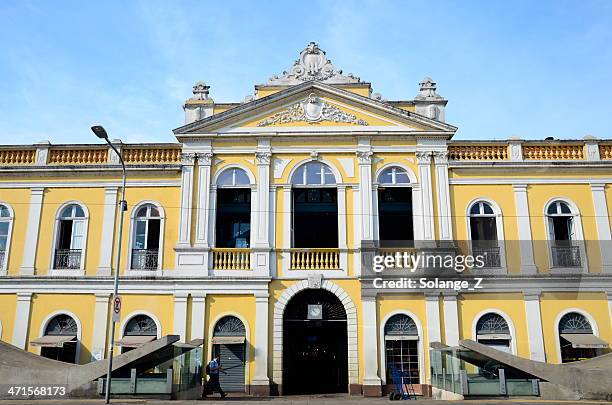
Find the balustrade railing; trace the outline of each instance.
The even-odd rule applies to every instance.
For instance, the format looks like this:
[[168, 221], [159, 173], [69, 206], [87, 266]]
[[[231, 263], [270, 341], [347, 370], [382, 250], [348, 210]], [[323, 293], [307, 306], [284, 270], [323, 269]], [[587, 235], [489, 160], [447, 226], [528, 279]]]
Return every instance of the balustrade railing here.
[[503, 160], [508, 160], [508, 146], [504, 144], [500, 145], [483, 145], [476, 144], [472, 145], [453, 145], [448, 147], [449, 159], [457, 161], [480, 161]]
[[126, 164], [139, 164], [162, 163], [180, 163], [181, 159], [181, 149], [177, 148], [134, 148], [124, 147], [122, 150], [123, 157]]
[[50, 164], [64, 165], [99, 164], [105, 164], [107, 161], [107, 155], [108, 153], [106, 148], [102, 149], [52, 149], [49, 151], [48, 162]]
[[36, 157], [36, 150], [32, 149], [8, 149], [4, 150], [0, 150], [0, 165], [21, 165], [34, 164]]
[[132, 253], [131, 268], [135, 270], [154, 270], [158, 269], [158, 261], [159, 253], [158, 249], [132, 249]]
[[552, 245], [551, 248], [551, 252], [553, 267], [559, 267], [563, 268], [568, 267], [581, 267], [581, 260], [580, 247], [575, 245]]
[[6, 255], [5, 250], [0, 250], [0, 268], [1, 270], [4, 266], [5, 258]]
[[213, 269], [218, 270], [251, 270], [250, 257], [251, 249], [245, 248], [212, 248], [213, 256]]
[[484, 264], [483, 268], [497, 268], [501, 267], [501, 263], [500, 246], [484, 246], [476, 244], [472, 244], [472, 255], [475, 257], [480, 257]]
[[339, 259], [340, 253], [339, 249], [332, 248], [310, 249], [304, 249], [296, 248], [290, 250], [291, 259], [290, 262], [290, 270], [336, 270], [340, 269], [340, 261]]
[[604, 160], [608, 160], [612, 159], [612, 144], [601, 144], [603, 145], [599, 145], [599, 147], [600, 159]]
[[56, 249], [54, 259], [54, 269], [80, 269], [81, 265], [82, 249]]
[[523, 145], [523, 158], [526, 160], [584, 160], [584, 146], [581, 144], [560, 144], [558, 145]]

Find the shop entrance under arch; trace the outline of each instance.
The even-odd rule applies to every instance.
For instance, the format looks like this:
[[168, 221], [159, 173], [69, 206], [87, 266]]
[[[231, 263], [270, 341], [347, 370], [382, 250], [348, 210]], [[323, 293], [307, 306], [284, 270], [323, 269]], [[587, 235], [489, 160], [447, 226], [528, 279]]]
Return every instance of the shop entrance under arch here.
[[288, 302], [283, 315], [283, 394], [307, 394], [348, 393], [348, 356], [347, 333], [347, 314], [341, 301], [331, 292], [320, 289], [308, 289], [298, 293]]

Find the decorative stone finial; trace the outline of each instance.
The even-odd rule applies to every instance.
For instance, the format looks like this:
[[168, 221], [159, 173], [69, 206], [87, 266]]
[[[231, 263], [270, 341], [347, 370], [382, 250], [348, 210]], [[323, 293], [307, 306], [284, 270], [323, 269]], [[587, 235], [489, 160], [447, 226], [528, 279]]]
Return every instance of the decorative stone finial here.
[[426, 77], [419, 83], [420, 87], [420, 91], [415, 98], [417, 100], [441, 100], [444, 98], [436, 92], [436, 83], [430, 77]]
[[268, 85], [293, 85], [308, 81], [318, 80], [329, 84], [352, 83], [359, 83], [361, 79], [351, 74], [344, 75], [341, 70], [336, 70], [331, 61], [327, 59], [326, 54], [315, 42], [310, 42], [306, 48], [301, 52], [299, 57], [294, 63], [289, 72], [285, 71], [281, 77], [274, 75], [267, 82]]
[[202, 81], [198, 81], [193, 87], [193, 96], [189, 99], [194, 100], [205, 100], [209, 99], [209, 92], [210, 86], [206, 85], [206, 83]]

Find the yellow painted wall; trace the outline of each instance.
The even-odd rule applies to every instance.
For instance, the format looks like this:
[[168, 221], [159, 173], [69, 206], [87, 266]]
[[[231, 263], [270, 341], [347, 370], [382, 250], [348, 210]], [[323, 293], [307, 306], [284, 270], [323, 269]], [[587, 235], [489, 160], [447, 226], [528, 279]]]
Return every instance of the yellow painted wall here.
[[82, 364], [87, 363], [91, 360], [92, 338], [94, 320], [93, 315], [95, 303], [95, 296], [91, 294], [32, 294], [31, 313], [29, 325], [29, 333], [27, 339], [27, 350], [33, 353], [40, 354], [40, 348], [29, 344], [30, 341], [39, 337], [45, 332], [41, 330], [46, 318], [51, 314], [55, 312], [69, 311], [78, 318], [77, 323], [81, 323], [81, 336], [80, 340], [81, 344], [79, 363]]
[[558, 353], [558, 343], [557, 339], [558, 331], [558, 320], [559, 315], [562, 311], [575, 308], [583, 311], [591, 315], [594, 319], [597, 325], [599, 332], [599, 337], [608, 342], [612, 342], [612, 326], [610, 316], [610, 312], [605, 293], [550, 292], [546, 292], [541, 295], [540, 302], [546, 358], [548, 363], [560, 363], [561, 360]]
[[0, 322], [2, 327], [2, 331], [0, 335], [0, 340], [12, 344], [12, 340], [14, 328], [15, 314], [17, 302], [17, 296], [14, 294], [0, 294]]
[[475, 339], [474, 330], [476, 319], [483, 315], [482, 311], [489, 310], [497, 310], [503, 312], [511, 319], [514, 329], [515, 334], [513, 338], [515, 342], [518, 356], [529, 358], [530, 354], [529, 341], [527, 330], [526, 316], [523, 296], [519, 293], [479, 293], [477, 294], [462, 294], [458, 301], [458, 305], [460, 332], [460, 339]]
[[23, 258], [25, 237], [27, 231], [28, 217], [30, 205], [31, 192], [30, 189], [16, 188], [0, 188], [0, 202], [8, 204], [12, 209], [14, 213], [8, 259], [7, 264], [8, 275], [15, 275], [19, 273], [19, 269], [22, 263]]

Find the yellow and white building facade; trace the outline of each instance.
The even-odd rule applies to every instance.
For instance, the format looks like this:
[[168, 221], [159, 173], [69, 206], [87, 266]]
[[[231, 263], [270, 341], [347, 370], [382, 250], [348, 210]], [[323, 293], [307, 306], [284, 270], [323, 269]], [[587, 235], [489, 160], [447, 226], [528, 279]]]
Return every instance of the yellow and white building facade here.
[[[199, 81], [184, 106], [186, 124], [173, 130], [177, 143], [128, 144], [113, 140], [127, 164], [126, 208], [119, 269], [115, 268], [122, 169], [115, 154], [103, 144], [68, 144], [0, 145], [0, 339], [28, 351], [82, 364], [108, 355], [113, 274], [118, 270], [123, 307], [115, 336], [136, 345], [171, 333], [184, 341], [203, 337], [206, 360], [215, 352], [234, 357], [238, 369], [228, 387], [255, 394], [309, 393], [318, 390], [379, 396], [389, 381], [390, 363], [407, 368], [418, 391], [430, 383], [429, 350], [431, 341], [456, 346], [461, 339], [474, 339], [526, 358], [555, 364], [604, 353], [612, 339], [612, 139], [471, 141], [452, 140], [457, 128], [445, 122], [446, 103], [431, 79], [421, 81], [416, 97], [401, 101], [387, 101], [357, 76], [341, 73], [316, 44], [310, 43], [287, 73], [269, 78], [241, 103], [219, 103], [212, 99], [207, 85]], [[422, 245], [446, 246], [463, 253], [487, 252], [484, 268], [467, 268], [461, 276], [482, 279], [480, 288], [457, 290], [445, 288], [400, 288], [373, 281], [376, 276], [364, 271], [364, 245], [380, 250], [382, 240], [408, 241], [396, 250], [418, 252]], [[576, 333], [595, 337], [587, 349], [571, 342]]]

